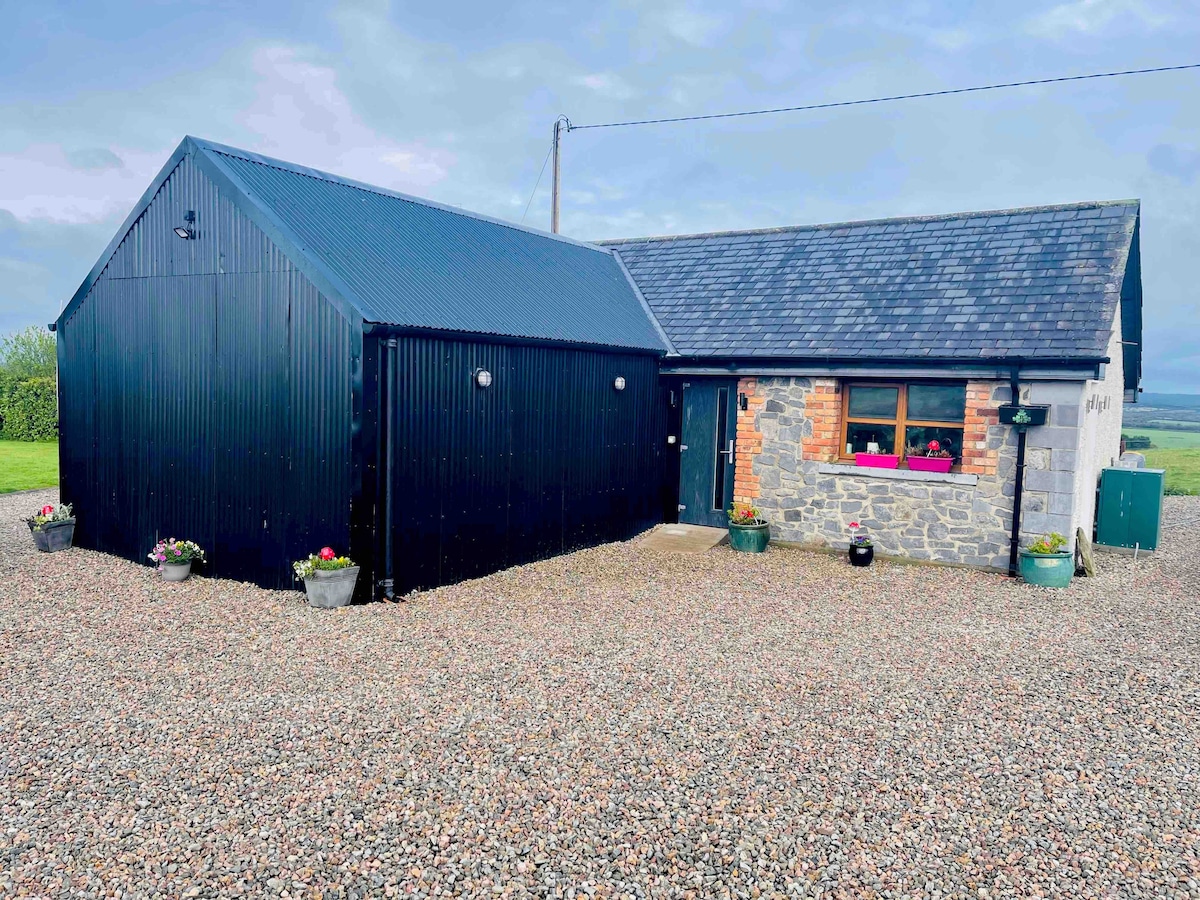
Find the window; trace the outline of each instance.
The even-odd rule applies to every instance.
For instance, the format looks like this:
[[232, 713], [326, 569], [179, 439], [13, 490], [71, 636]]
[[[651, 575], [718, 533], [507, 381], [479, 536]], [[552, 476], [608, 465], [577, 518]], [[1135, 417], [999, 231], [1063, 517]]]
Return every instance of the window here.
[[843, 392], [842, 438], [840, 447], [842, 459], [852, 459], [857, 452], [871, 452], [907, 456], [907, 448], [925, 448], [931, 440], [937, 440], [942, 448], [950, 452], [956, 464], [961, 463], [966, 399], [966, 383], [870, 383], [850, 382]]

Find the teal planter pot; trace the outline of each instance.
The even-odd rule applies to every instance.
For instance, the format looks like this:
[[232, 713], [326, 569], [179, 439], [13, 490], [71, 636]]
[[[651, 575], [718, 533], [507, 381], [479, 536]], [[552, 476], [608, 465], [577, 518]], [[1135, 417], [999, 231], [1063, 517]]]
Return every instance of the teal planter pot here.
[[764, 552], [769, 543], [770, 529], [769, 522], [758, 525], [729, 525], [729, 542], [732, 549], [741, 552], [759, 553]]
[[1020, 550], [1020, 570], [1023, 580], [1027, 583], [1045, 587], [1060, 588], [1068, 586], [1074, 573], [1075, 563], [1073, 553], [1038, 554], [1025, 550]]

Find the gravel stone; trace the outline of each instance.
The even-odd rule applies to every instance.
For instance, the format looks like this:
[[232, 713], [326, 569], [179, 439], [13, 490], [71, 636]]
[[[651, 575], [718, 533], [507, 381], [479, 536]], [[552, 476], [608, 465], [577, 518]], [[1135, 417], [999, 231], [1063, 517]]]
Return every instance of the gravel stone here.
[[855, 570], [840, 556], [777, 548], [756, 556], [720, 548], [700, 556], [654, 554], [633, 543], [613, 544], [409, 597], [409, 602], [314, 611], [299, 595], [202, 577], [164, 584], [152, 568], [81, 550], [38, 555], [20, 518], [55, 496], [46, 492], [0, 496], [0, 897], [794, 897], [857, 898], [1200, 897], [1200, 610], [1200, 564], [1190, 539], [1200, 528], [1200, 500], [1168, 497], [1164, 548], [1149, 559], [1099, 555], [1100, 575], [1054, 592], [971, 570], [883, 563]]

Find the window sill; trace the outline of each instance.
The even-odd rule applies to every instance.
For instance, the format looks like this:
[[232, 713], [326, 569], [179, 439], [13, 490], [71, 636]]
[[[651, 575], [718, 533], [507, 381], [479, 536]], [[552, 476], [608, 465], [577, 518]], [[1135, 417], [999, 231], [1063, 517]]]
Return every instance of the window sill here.
[[836, 475], [846, 477], [859, 477], [875, 479], [963, 485], [972, 486], [978, 484], [978, 474], [924, 472], [905, 469], [889, 469], [842, 464], [818, 463], [817, 470], [819, 474]]

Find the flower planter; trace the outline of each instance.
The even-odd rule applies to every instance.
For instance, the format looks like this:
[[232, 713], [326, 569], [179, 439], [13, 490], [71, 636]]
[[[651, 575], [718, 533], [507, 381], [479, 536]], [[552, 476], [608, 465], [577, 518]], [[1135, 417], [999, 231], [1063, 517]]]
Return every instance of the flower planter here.
[[38, 527], [30, 526], [35, 545], [38, 550], [44, 552], [55, 552], [67, 549], [72, 546], [75, 519], [47, 523]]
[[949, 473], [955, 460], [951, 457], [929, 457], [911, 456], [907, 458], [908, 468], [914, 471]]
[[848, 548], [848, 554], [851, 565], [859, 567], [865, 567], [871, 565], [874, 555], [874, 547], [870, 545], [866, 546], [852, 545]]
[[1035, 553], [1028, 550], [1020, 550], [1020, 570], [1023, 580], [1027, 583], [1045, 587], [1060, 588], [1068, 586], [1074, 573], [1075, 563], [1073, 553], [1060, 552], [1048, 554]]
[[857, 466], [862, 467], [871, 467], [891, 469], [897, 469], [899, 461], [899, 455], [895, 454], [883, 454], [861, 453], [855, 453], [855, 461]]
[[770, 529], [769, 523], [764, 522], [756, 525], [740, 525], [731, 523], [728, 528], [730, 547], [734, 550], [740, 552], [760, 553], [765, 551], [769, 543]]
[[189, 579], [191, 572], [191, 560], [182, 563], [163, 562], [160, 567], [163, 581], [180, 582]]
[[335, 608], [348, 605], [352, 598], [360, 568], [359, 566], [352, 566], [341, 569], [314, 571], [311, 576], [304, 579], [305, 590], [309, 605], [316, 608]]

